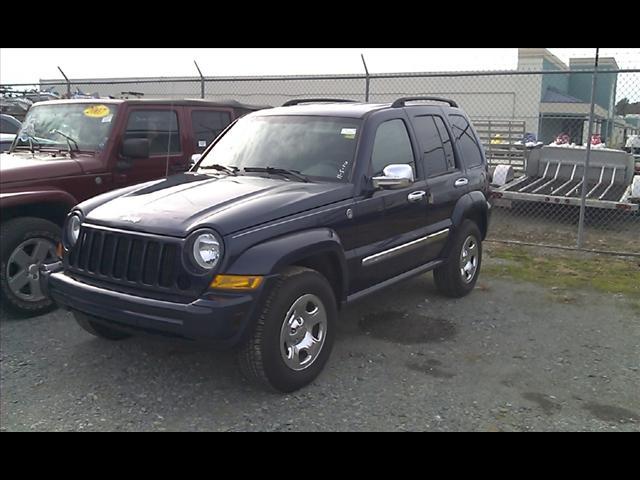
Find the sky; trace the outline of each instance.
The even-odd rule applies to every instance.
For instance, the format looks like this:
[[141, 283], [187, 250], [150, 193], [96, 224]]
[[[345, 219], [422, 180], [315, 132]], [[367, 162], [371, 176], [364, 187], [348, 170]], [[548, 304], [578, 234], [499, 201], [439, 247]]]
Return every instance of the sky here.
[[[70, 79], [91, 78], [178, 76], [197, 76], [197, 71], [193, 63], [196, 59], [204, 76], [225, 76], [333, 74], [363, 73], [360, 53], [364, 54], [370, 73], [484, 70], [504, 70], [515, 69], [517, 65], [517, 48], [497, 49], [409, 49], [405, 48], [391, 49], [358, 48], [332, 49], [271, 49], [246, 48], [242, 49], [200, 49], [194, 48], [174, 49], [52, 48], [1, 48], [0, 53], [0, 83], [36, 83], [41, 79], [51, 79], [62, 78], [58, 65]], [[615, 56], [621, 68], [640, 68], [640, 49], [624, 48], [601, 49], [601, 56]], [[572, 57], [594, 57], [595, 48], [568, 49], [550, 48], [551, 52], [565, 62]]]

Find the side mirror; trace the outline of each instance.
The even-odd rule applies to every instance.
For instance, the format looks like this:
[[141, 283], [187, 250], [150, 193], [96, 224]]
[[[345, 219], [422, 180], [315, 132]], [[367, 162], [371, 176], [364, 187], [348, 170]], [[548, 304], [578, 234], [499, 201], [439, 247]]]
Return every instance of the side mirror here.
[[405, 164], [392, 164], [387, 166], [383, 170], [383, 176], [377, 176], [372, 178], [373, 186], [376, 189], [382, 188], [389, 189], [397, 189], [410, 186], [414, 181], [414, 176], [412, 166]]
[[127, 139], [123, 141], [121, 152], [122, 156], [126, 158], [148, 158], [150, 149], [150, 143], [148, 139], [142, 139], [134, 138], [132, 139]]
[[191, 168], [201, 159], [202, 155], [203, 154], [193, 154], [190, 161], [189, 168]]

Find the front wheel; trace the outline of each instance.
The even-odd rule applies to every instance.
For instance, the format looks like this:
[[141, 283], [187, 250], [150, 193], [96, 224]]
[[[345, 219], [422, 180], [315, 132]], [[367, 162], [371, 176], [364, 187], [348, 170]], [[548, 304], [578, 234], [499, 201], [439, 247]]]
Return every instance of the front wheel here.
[[455, 234], [447, 262], [438, 268], [434, 270], [434, 278], [436, 286], [441, 293], [447, 296], [456, 298], [465, 296], [473, 290], [480, 272], [482, 257], [482, 249], [481, 234], [477, 225], [472, 220], [465, 220]]
[[36, 315], [45, 313], [55, 307], [51, 299], [47, 298], [40, 289], [38, 268], [42, 264], [57, 260], [56, 245], [60, 238], [60, 228], [52, 222], [39, 218], [26, 217], [12, 219], [1, 225], [0, 246], [0, 292], [3, 302], [9, 310], [22, 315]]
[[313, 381], [320, 373], [328, 360], [334, 340], [337, 311], [336, 300], [332, 289], [325, 277], [311, 269], [299, 267], [291, 267], [284, 271], [280, 281], [269, 294], [260, 317], [251, 335], [238, 352], [240, 367], [247, 378], [271, 389], [283, 392], [289, 392], [299, 389]]

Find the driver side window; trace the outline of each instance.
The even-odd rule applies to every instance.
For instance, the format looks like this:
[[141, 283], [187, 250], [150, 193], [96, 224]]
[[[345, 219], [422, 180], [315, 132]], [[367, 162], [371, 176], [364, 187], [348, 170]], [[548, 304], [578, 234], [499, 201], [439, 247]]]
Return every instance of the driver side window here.
[[383, 170], [387, 165], [394, 164], [407, 164], [411, 166], [415, 177], [416, 173], [414, 155], [405, 123], [400, 119], [394, 119], [382, 123], [377, 129], [374, 143], [371, 161], [373, 176], [381, 175]]

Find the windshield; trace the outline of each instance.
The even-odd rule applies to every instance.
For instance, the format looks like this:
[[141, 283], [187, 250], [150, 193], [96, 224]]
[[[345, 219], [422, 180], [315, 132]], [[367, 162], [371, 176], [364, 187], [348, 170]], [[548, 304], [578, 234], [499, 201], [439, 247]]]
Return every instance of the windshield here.
[[112, 104], [88, 103], [70, 104], [66, 103], [58, 104], [36, 105], [31, 107], [17, 135], [16, 147], [26, 146], [36, 148], [57, 148], [66, 150], [97, 151], [102, 150], [107, 142], [117, 106]]
[[304, 116], [260, 116], [241, 119], [223, 136], [205, 156], [199, 166], [198, 171], [202, 173], [213, 165], [238, 168], [259, 167], [268, 167], [297, 171], [306, 176], [337, 181], [349, 181], [361, 122], [357, 119]]

